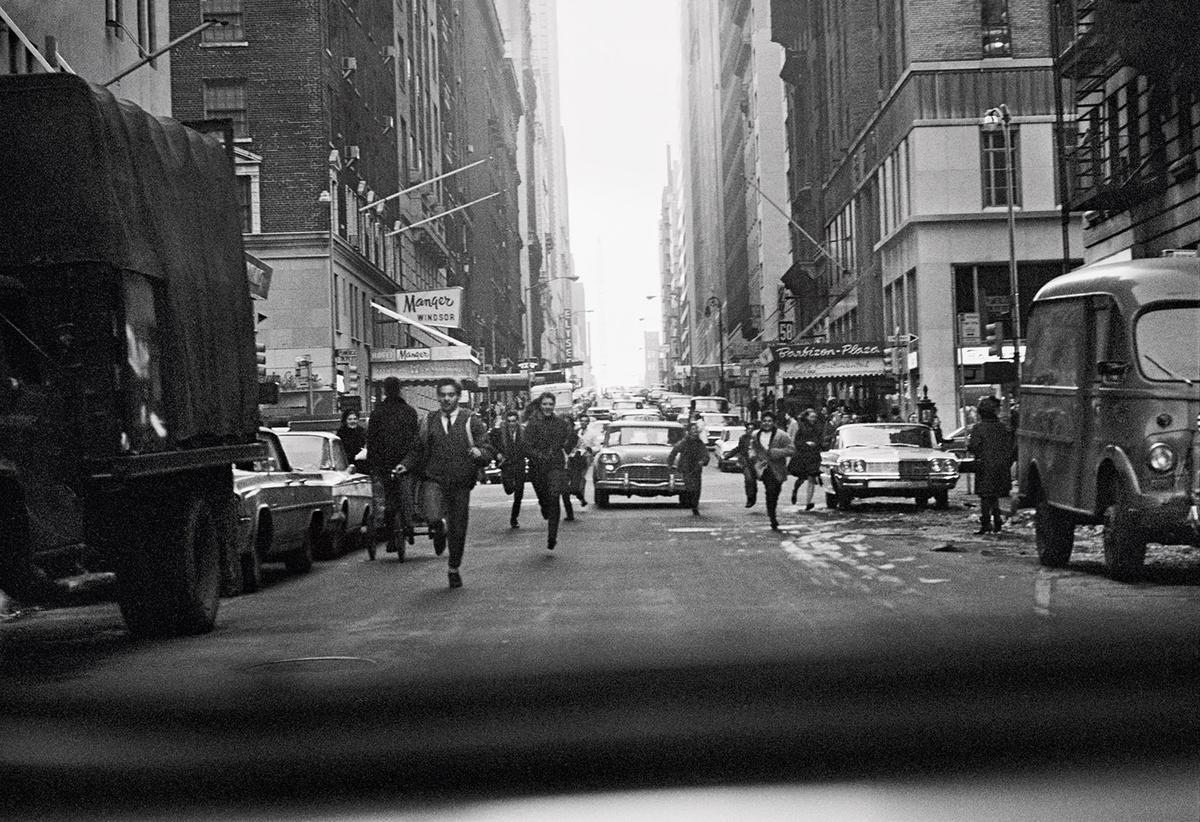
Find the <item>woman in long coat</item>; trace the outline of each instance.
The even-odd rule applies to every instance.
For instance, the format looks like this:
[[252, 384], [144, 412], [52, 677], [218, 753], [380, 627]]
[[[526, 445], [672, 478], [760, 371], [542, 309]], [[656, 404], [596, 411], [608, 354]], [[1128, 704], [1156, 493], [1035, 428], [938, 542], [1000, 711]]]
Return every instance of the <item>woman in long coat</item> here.
[[796, 504], [800, 487], [807, 482], [805, 494], [805, 511], [811, 511], [814, 506], [812, 501], [815, 488], [820, 483], [821, 463], [821, 445], [824, 433], [820, 418], [815, 409], [809, 408], [799, 418], [793, 438], [796, 450], [796, 454], [789, 463], [789, 473], [796, 478], [792, 492], [792, 505]]
[[1000, 534], [1002, 522], [998, 498], [1009, 496], [1011, 489], [1011, 467], [1015, 460], [1015, 446], [1013, 434], [1007, 425], [997, 418], [998, 403], [993, 397], [983, 397], [978, 404], [979, 421], [972, 429], [968, 441], [967, 450], [975, 456], [975, 492], [980, 498], [980, 528], [977, 534], [986, 534], [990, 530]]

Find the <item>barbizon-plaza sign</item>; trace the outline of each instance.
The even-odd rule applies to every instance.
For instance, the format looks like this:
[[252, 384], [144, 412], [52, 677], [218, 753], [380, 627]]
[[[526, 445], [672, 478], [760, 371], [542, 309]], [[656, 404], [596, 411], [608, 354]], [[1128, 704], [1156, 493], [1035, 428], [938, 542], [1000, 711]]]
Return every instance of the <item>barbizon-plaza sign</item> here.
[[771, 357], [778, 365], [778, 379], [813, 379], [876, 375], [886, 373], [883, 361], [884, 345], [880, 342], [820, 343], [770, 346]]
[[442, 289], [424, 291], [400, 293], [396, 295], [398, 313], [424, 324], [440, 327], [461, 328], [461, 314], [463, 302], [463, 287], [454, 287]]

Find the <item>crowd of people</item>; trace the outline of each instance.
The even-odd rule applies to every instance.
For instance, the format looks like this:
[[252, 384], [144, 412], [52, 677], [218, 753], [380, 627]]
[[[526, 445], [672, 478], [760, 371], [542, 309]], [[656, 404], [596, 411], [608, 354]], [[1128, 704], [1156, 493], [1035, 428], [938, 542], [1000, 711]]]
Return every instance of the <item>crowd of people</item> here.
[[[438, 409], [422, 416], [402, 398], [398, 379], [388, 378], [383, 383], [383, 398], [372, 413], [364, 435], [357, 412], [345, 412], [338, 433], [352, 453], [366, 446], [366, 468], [372, 478], [372, 540], [385, 550], [396, 541], [413, 544], [417, 503], [439, 556], [448, 549], [448, 580], [451, 588], [461, 587], [471, 496], [481, 467], [495, 461], [505, 493], [512, 497], [509, 525], [519, 529], [526, 480], [532, 484], [542, 518], [547, 522], [546, 550], [557, 548], [561, 520], [575, 520], [574, 500], [586, 508], [586, 481], [594, 457], [600, 449], [600, 437], [585, 412], [573, 419], [557, 413], [555, 394], [547, 392], [531, 400], [520, 398], [509, 407], [497, 402], [474, 412], [460, 406], [461, 386], [451, 378], [437, 385]], [[813, 511], [816, 488], [822, 485], [821, 456], [840, 426], [865, 420], [844, 405], [799, 408], [794, 402], [776, 402], [770, 394], [746, 407], [750, 417], [733, 453], [741, 457], [747, 509], [756, 506], [761, 484], [771, 529], [779, 530], [778, 502], [790, 477], [792, 503], [799, 506], [803, 490], [803, 511]], [[1014, 433], [998, 416], [999, 404], [992, 396], [981, 399], [967, 447], [976, 459], [976, 493], [981, 497], [980, 533], [1002, 530], [999, 500], [1011, 491], [1010, 469], [1015, 459]], [[688, 420], [686, 433], [672, 448], [667, 462], [682, 475], [684, 503], [700, 516], [703, 470], [710, 462], [701, 413]]]

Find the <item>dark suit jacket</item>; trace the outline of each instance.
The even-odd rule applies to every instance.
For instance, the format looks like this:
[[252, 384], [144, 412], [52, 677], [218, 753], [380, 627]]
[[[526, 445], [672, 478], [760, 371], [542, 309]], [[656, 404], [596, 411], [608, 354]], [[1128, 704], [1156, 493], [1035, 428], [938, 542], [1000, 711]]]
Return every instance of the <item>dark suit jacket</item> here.
[[[493, 459], [494, 451], [489, 441], [486, 426], [477, 416], [461, 408], [448, 434], [444, 431], [441, 411], [430, 412], [421, 424], [418, 440], [418, 446], [405, 464], [410, 472], [422, 472], [425, 478], [443, 485], [470, 487], [475, 485], [478, 473], [478, 466], [470, 453], [472, 437], [475, 446], [483, 452], [483, 459]], [[471, 437], [467, 433], [467, 424], [471, 425]]]

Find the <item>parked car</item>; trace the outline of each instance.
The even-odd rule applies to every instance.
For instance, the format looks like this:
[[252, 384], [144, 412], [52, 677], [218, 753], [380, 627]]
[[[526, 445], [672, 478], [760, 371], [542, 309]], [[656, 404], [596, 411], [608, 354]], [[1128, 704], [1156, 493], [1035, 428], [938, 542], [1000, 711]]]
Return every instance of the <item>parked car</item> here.
[[1141, 570], [1148, 542], [1200, 544], [1200, 300], [1200, 259], [1173, 257], [1091, 265], [1052, 280], [1035, 295], [1028, 326], [1026, 360], [1022, 370], [1021, 407], [1018, 435], [1018, 472], [1021, 500], [1036, 507], [1035, 531], [1040, 562], [1053, 568], [1069, 562], [1076, 524], [1103, 523], [1104, 568], [1113, 579], [1132, 578]]
[[334, 511], [333, 498], [320, 473], [293, 469], [277, 435], [268, 428], [260, 428], [256, 439], [266, 448], [266, 456], [250, 463], [237, 463], [234, 468], [234, 492], [238, 503], [240, 587], [243, 592], [255, 592], [261, 585], [261, 563], [282, 561], [290, 572], [305, 573], [311, 569], [315, 552]]
[[741, 437], [745, 431], [745, 427], [726, 427], [721, 432], [721, 438], [716, 444], [717, 468], [723, 472], [741, 473], [743, 466], [741, 455], [734, 453]]
[[301, 470], [316, 472], [320, 477], [319, 482], [328, 488], [334, 504], [334, 515], [326, 520], [325, 527], [317, 546], [317, 555], [322, 558], [336, 557], [345, 551], [359, 547], [369, 536], [371, 505], [371, 481], [369, 475], [355, 470], [346, 454], [341, 440], [334, 434], [316, 431], [291, 431], [277, 435], [291, 463]]
[[926, 425], [903, 423], [860, 423], [840, 426], [834, 437], [831, 450], [822, 453], [822, 471], [825, 481], [827, 507], [848, 509], [854, 498], [877, 497], [909, 497], [923, 508], [932, 497], [939, 508], [947, 507], [949, 491], [958, 483], [958, 459], [938, 448], [933, 431]]
[[948, 435], [944, 436], [941, 446], [942, 450], [952, 453], [958, 461], [960, 474], [970, 473], [974, 472], [974, 456], [966, 449], [972, 425], [965, 425], [956, 429]]
[[681, 424], [662, 421], [611, 422], [593, 467], [593, 486], [596, 505], [601, 508], [609, 507], [611, 495], [634, 497], [679, 496], [683, 489], [683, 480], [679, 472], [669, 467], [667, 461], [672, 446], [683, 437], [684, 429]]

